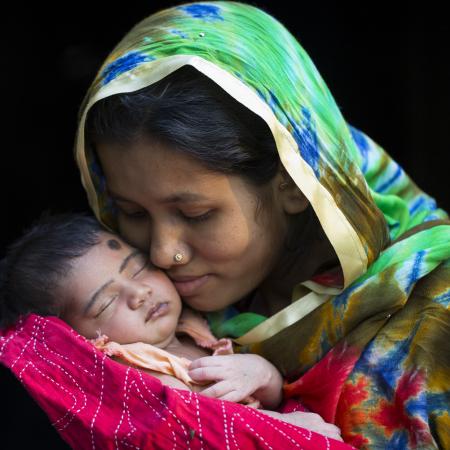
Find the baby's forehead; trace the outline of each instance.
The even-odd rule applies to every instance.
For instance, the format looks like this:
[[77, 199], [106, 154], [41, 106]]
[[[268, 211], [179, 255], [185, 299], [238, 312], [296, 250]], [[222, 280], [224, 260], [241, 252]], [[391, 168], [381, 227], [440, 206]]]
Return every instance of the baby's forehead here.
[[[129, 253], [138, 254], [147, 257], [145, 253], [140, 250], [136, 248], [131, 246], [125, 242], [118, 236], [106, 231], [102, 233], [102, 240], [97, 244], [103, 246], [104, 246], [111, 250], [116, 251], [123, 253]], [[164, 271], [158, 267], [153, 264], [150, 260], [147, 260], [147, 265], [155, 271], [160, 271], [164, 273]]]

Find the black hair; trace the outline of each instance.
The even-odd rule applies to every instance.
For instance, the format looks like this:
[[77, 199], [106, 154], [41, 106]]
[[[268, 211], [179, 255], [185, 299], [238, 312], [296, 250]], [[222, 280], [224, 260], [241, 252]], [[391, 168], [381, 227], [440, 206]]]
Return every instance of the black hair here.
[[[85, 129], [86, 142], [95, 154], [95, 144], [100, 142], [118, 144], [125, 149], [127, 145], [142, 137], [147, 137], [171, 147], [175, 150], [190, 155], [210, 170], [227, 174], [239, 175], [254, 186], [265, 186], [276, 174], [280, 161], [273, 135], [265, 121], [236, 100], [208, 77], [190, 65], [185, 65], [154, 84], [134, 92], [112, 95], [96, 102], [88, 112]], [[257, 191], [259, 200], [268, 200], [269, 193], [261, 189]]]
[[7, 248], [6, 255], [0, 262], [0, 329], [15, 323], [20, 316], [30, 313], [36, 313], [44, 316], [51, 315], [60, 316], [64, 308], [57, 296], [57, 290], [63, 281], [70, 273], [73, 260], [83, 255], [100, 241], [100, 231], [105, 230], [95, 218], [84, 213], [62, 213], [52, 215], [49, 211], [45, 211], [23, 234]]

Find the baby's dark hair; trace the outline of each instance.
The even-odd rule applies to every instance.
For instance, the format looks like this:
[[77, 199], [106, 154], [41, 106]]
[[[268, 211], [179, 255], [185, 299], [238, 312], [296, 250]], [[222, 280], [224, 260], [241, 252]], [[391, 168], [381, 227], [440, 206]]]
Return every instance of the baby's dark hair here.
[[20, 316], [30, 313], [36, 313], [44, 316], [51, 315], [60, 316], [64, 307], [57, 297], [57, 290], [71, 271], [73, 260], [82, 256], [100, 241], [100, 231], [105, 231], [99, 222], [93, 217], [84, 213], [66, 213], [54, 214], [46, 211], [23, 234], [7, 248], [5, 257], [0, 261], [0, 329], [15, 323]]

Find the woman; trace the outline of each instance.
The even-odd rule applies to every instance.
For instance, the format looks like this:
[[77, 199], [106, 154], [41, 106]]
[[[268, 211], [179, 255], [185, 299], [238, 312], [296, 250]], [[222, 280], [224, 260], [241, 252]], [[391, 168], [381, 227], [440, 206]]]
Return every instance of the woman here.
[[[448, 321], [450, 266], [450, 229], [447, 215], [409, 179], [402, 169], [368, 136], [346, 123], [329, 90], [298, 41], [275, 18], [250, 5], [233, 2], [190, 3], [157, 12], [135, 26], [114, 49], [101, 68], [81, 107], [75, 155], [92, 208], [99, 220], [130, 243], [148, 252], [153, 264], [167, 271], [186, 304], [206, 313], [216, 336], [234, 336], [238, 351], [258, 353], [272, 362], [287, 379], [285, 395], [300, 398], [309, 408], [340, 427], [345, 441], [361, 448], [446, 448], [450, 447]], [[204, 357], [192, 366], [193, 377], [214, 377], [215, 361]]]
[[[257, 352], [272, 361], [290, 382], [285, 393], [300, 396], [307, 406], [342, 428], [344, 439], [360, 447], [449, 447], [449, 384], [445, 375], [450, 359], [441, 345], [448, 340], [447, 308], [449, 283], [450, 229], [446, 213], [436, 207], [434, 200], [422, 192], [377, 144], [361, 132], [347, 124], [311, 60], [293, 36], [271, 16], [251, 6], [232, 2], [191, 3], [160, 11], [135, 26], [114, 49], [101, 68], [81, 108], [76, 156], [91, 206], [100, 221], [149, 254], [153, 263], [168, 272], [186, 304], [206, 313], [218, 336], [232, 335], [242, 351]], [[193, 367], [203, 367], [203, 377], [214, 376], [213, 362], [205, 357]]]

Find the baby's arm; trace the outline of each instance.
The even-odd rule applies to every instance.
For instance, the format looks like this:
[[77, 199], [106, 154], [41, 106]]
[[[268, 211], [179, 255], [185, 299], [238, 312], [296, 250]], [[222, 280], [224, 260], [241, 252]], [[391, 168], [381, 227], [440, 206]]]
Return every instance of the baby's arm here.
[[274, 409], [279, 405], [282, 399], [282, 388], [283, 380], [281, 375], [275, 367], [270, 362], [258, 355], [252, 354], [233, 354], [229, 355], [212, 356], [200, 358], [192, 362], [189, 368], [189, 375], [196, 381], [218, 381], [216, 383], [204, 390], [201, 394], [230, 401], [239, 402], [251, 395], [260, 401], [265, 408]]

